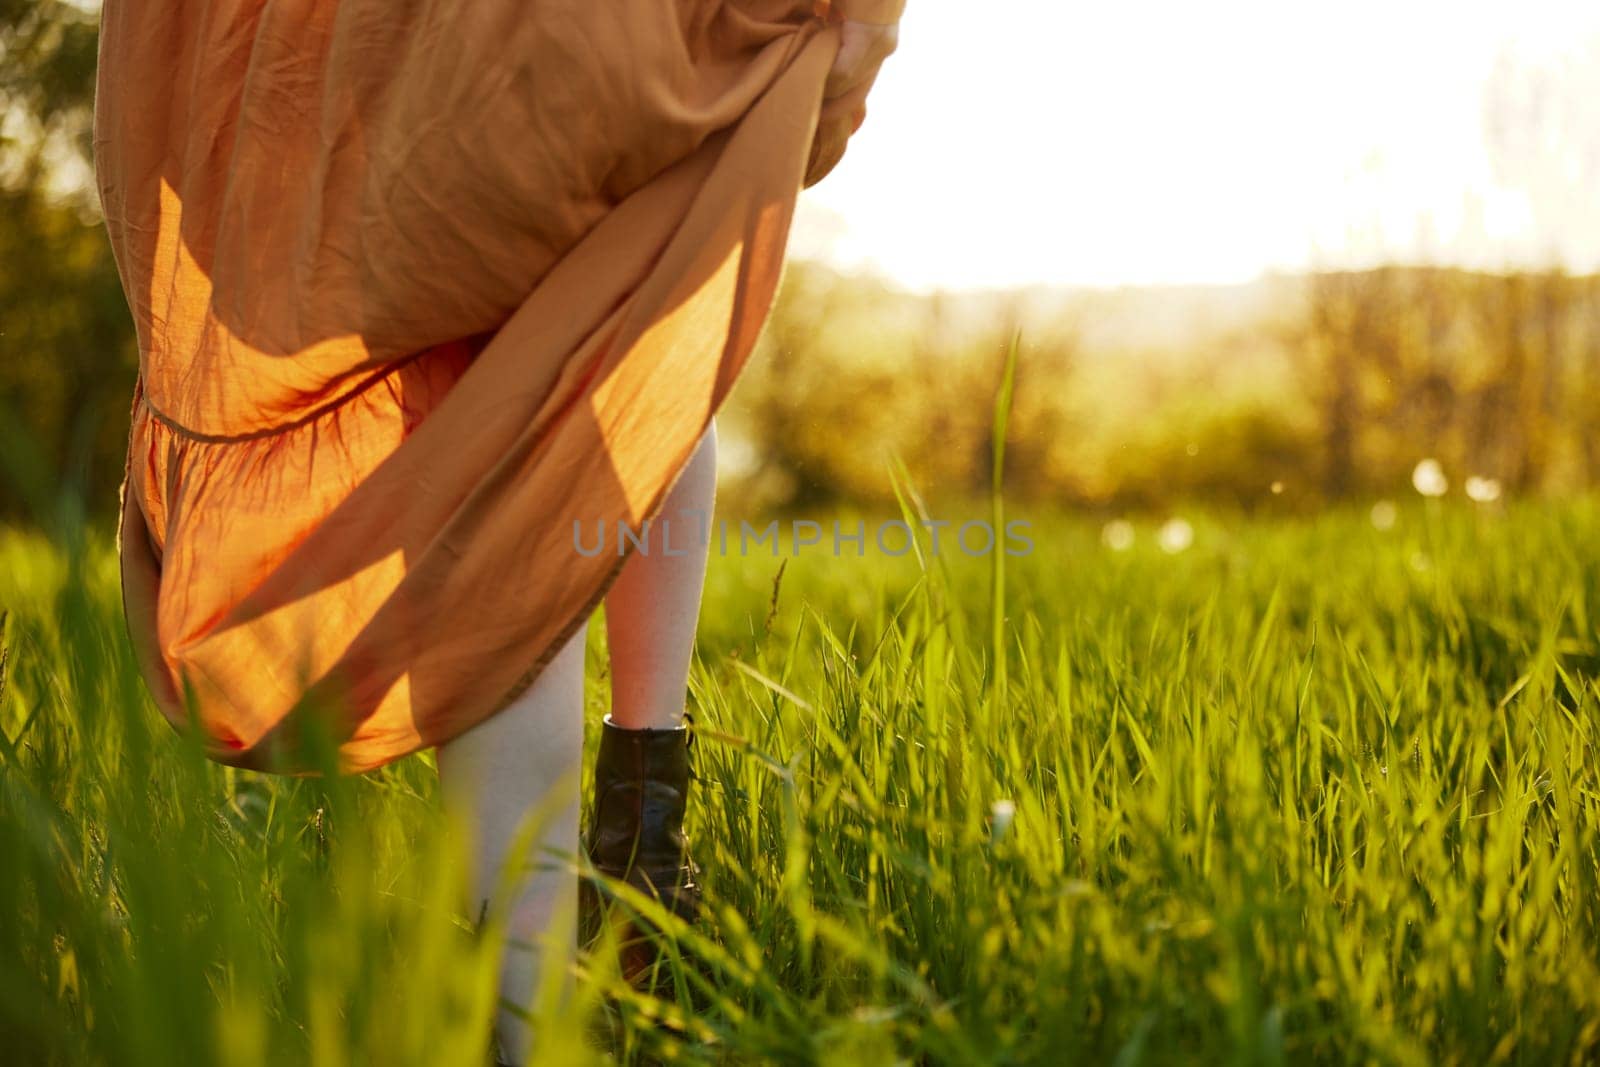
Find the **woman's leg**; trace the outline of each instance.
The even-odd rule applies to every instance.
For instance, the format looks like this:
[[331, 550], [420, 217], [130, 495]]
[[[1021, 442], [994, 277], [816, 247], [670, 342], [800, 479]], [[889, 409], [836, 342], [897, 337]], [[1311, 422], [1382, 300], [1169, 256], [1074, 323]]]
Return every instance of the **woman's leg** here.
[[[606, 614], [613, 688], [611, 711], [603, 722], [594, 771], [594, 803], [586, 849], [598, 871], [653, 896], [680, 918], [693, 922], [699, 910], [698, 872], [682, 829], [689, 791], [688, 732], [684, 723], [688, 674], [708, 556], [710, 515], [715, 485], [715, 432], [709, 428], [646, 535], [647, 551], [636, 550], [607, 595]], [[624, 917], [618, 929], [621, 973], [631, 982], [661, 980], [652, 943]], [[585, 889], [591, 915], [598, 917], [598, 902]]]
[[648, 554], [635, 550], [606, 596], [606, 621], [612, 680], [611, 720], [625, 729], [672, 729], [681, 725], [686, 701], [688, 675], [707, 565], [716, 477], [716, 434], [712, 423], [648, 532]]
[[[540, 939], [550, 937], [552, 945], [575, 943], [577, 883], [565, 866], [541, 860], [544, 848], [575, 854], [579, 839], [577, 769], [582, 758], [585, 627], [578, 630], [529, 689], [506, 709], [439, 748], [437, 757], [445, 803], [473, 832], [473, 895], [479, 907], [491, 897], [522, 820], [559, 785], [566, 800], [529, 852], [529, 873], [520, 886], [510, 916], [501, 988], [502, 1001], [525, 1009], [541, 979]], [[649, 553], [635, 552], [607, 594], [607, 626], [613, 682], [612, 723], [626, 729], [674, 729], [682, 724], [689, 667], [707, 560], [716, 463], [714, 428], [709, 428], [648, 534]], [[498, 1026], [503, 1053], [519, 1064], [526, 1056], [531, 1034], [513, 1011], [501, 1010]], [[559, 918], [564, 929], [550, 928]]]
[[[579, 848], [579, 770], [582, 758], [585, 625], [574, 634], [527, 691], [504, 710], [438, 748], [437, 758], [446, 808], [472, 835], [474, 913], [493, 896], [502, 869], [527, 813], [541, 807], [553, 813], [526, 854], [525, 872], [511, 904], [501, 985], [501, 1001], [526, 1010], [543, 978], [543, 964], [567, 968], [567, 956], [547, 957], [542, 941], [566, 951], [576, 947], [577, 881], [570, 864], [545, 854], [547, 848], [572, 856]], [[514, 1065], [524, 1062], [532, 1034], [516, 1012], [501, 1007], [497, 1028], [504, 1057]]]

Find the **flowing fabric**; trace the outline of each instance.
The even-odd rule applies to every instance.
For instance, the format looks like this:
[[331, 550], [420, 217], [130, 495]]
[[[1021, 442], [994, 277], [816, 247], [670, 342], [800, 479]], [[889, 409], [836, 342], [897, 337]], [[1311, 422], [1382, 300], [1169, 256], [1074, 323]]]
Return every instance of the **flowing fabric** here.
[[[513, 701], [596, 606], [626, 557], [577, 549], [573, 523], [637, 526], [655, 513], [744, 364], [771, 305], [797, 192], [835, 166], [860, 117], [866, 87], [824, 102], [824, 84], [839, 43], [838, 14], [808, 0], [478, 0], [464, 5], [431, 0], [107, 0], [103, 10], [95, 141], [100, 194], [141, 347], [119, 533], [125, 610], [141, 670], [166, 718], [201, 735], [212, 758], [236, 765], [307, 774], [320, 766], [307, 738], [330, 735], [341, 770], [362, 771], [451, 738]], [[856, 0], [865, 17], [892, 21], [895, 0]]]

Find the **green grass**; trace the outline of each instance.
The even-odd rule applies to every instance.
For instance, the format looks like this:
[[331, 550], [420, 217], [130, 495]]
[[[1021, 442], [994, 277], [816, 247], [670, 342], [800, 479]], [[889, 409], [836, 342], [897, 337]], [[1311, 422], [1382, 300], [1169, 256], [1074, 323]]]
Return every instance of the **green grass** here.
[[[1007, 511], [1033, 522], [1034, 554], [1006, 559], [802, 556], [714, 559], [693, 686], [700, 781], [690, 821], [710, 893], [707, 922], [681, 941], [699, 965], [680, 974], [683, 1011], [621, 996], [602, 971], [580, 981], [578, 1001], [543, 1005], [542, 1030], [571, 1039], [551, 1060], [574, 1062], [585, 1039], [601, 1054], [717, 1061], [1010, 1063], [1587, 1062], [1600, 1055], [1600, 564], [1600, 502], [1579, 500], [1490, 511], [1408, 505], [1387, 533], [1354, 509], [1310, 519], [1197, 519], [1193, 548], [1165, 555], [1146, 524], [1128, 552], [1103, 548], [1095, 522]], [[459, 866], [442, 843], [431, 760], [419, 756], [358, 780], [284, 780], [210, 766], [151, 710], [125, 648], [108, 536], [74, 549], [16, 533], [0, 535], [0, 598], [10, 656], [0, 726], [0, 1054], [13, 1063], [481, 1064], [497, 949], [459, 916]], [[606, 703], [602, 627], [591, 627], [590, 738]]]

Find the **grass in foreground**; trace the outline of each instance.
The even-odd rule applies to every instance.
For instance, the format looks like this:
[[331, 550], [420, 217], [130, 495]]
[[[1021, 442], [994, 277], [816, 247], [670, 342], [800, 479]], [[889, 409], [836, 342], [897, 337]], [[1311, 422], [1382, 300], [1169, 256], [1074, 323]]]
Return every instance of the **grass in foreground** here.
[[[988, 560], [810, 554], [780, 562], [764, 555], [714, 559], [694, 686], [699, 784], [690, 824], [711, 892], [707, 924], [682, 942], [702, 963], [681, 976], [684, 1012], [621, 999], [602, 970], [579, 981], [577, 1000], [539, 1007], [544, 1032], [568, 1036], [552, 1063], [583, 1056], [585, 1015], [604, 1054], [738, 1062], [1588, 1062], [1600, 1054], [1600, 618], [1600, 506], [1576, 501], [1495, 512], [1415, 509], [1384, 533], [1354, 511], [1310, 519], [1198, 524], [1194, 547], [1168, 556], [1145, 528], [1127, 552], [1104, 549], [1096, 526], [1068, 519], [1034, 522], [1035, 553], [1010, 560], [997, 621]], [[494, 940], [475, 940], [457, 907], [459, 867], [443, 847], [428, 756], [355, 780], [270, 779], [208, 765], [150, 710], [122, 638], [113, 556], [101, 540], [76, 553], [18, 534], [0, 535], [0, 602], [10, 654], [0, 727], [0, 1040], [14, 1063], [479, 1064], [493, 998]], [[603, 627], [591, 627], [590, 730], [605, 706]]]

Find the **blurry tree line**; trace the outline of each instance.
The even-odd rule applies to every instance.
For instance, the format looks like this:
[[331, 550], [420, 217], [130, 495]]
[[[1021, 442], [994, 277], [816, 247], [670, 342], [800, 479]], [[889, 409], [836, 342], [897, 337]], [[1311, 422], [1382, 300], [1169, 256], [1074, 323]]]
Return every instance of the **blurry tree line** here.
[[[1342, 497], [1403, 491], [1415, 463], [1432, 456], [1457, 477], [1493, 478], [1511, 492], [1564, 491], [1600, 483], [1600, 279], [1552, 271], [1491, 274], [1432, 267], [1392, 267], [1263, 280], [1261, 308], [1223, 324], [1167, 336], [1106, 333], [1112, 298], [1087, 293], [908, 294], [800, 261], [791, 265], [763, 341], [724, 416], [729, 495], [752, 506], [815, 507], [836, 501], [891, 502], [888, 463], [902, 460], [919, 489], [932, 497], [984, 494], [991, 474], [989, 412], [1007, 346], [1020, 330], [1021, 354], [1007, 449], [1007, 491], [1015, 497], [1091, 507], [1152, 508], [1187, 499], [1241, 506], [1311, 506]], [[103, 513], [115, 508], [137, 361], [133, 333], [100, 219], [90, 169], [96, 13], [63, 0], [0, 0], [0, 520], [20, 518], [73, 488]]]
[[1569, 276], [1561, 271], [1479, 274], [1436, 268], [1390, 268], [1354, 273], [1326, 273], [1309, 277], [1297, 338], [1320, 427], [1323, 490], [1330, 497], [1394, 484], [1420, 455], [1432, 456], [1456, 471], [1493, 479], [1514, 492], [1568, 489], [1600, 483], [1600, 307], [1600, 278]]
[[1343, 498], [1406, 492], [1416, 463], [1435, 458], [1458, 485], [1473, 476], [1514, 493], [1563, 492], [1600, 485], [1600, 278], [1546, 272], [1482, 273], [1451, 268], [1394, 266], [1263, 280], [1261, 311], [1182, 341], [1106, 346], [1091, 337], [1107, 299], [1094, 293], [1060, 294], [1055, 301], [1023, 309], [1016, 298], [992, 297], [953, 321], [950, 296], [910, 297], [809, 264], [791, 264], [762, 352], [739, 387], [730, 415], [746, 442], [745, 490], [778, 505], [811, 505], [830, 498], [892, 500], [886, 460], [898, 456], [923, 488], [958, 497], [987, 491], [990, 404], [1006, 348], [1019, 328], [1022, 341], [1007, 452], [1007, 492], [1016, 496], [1088, 507], [1157, 508], [1182, 499], [1240, 506], [1307, 507]]

